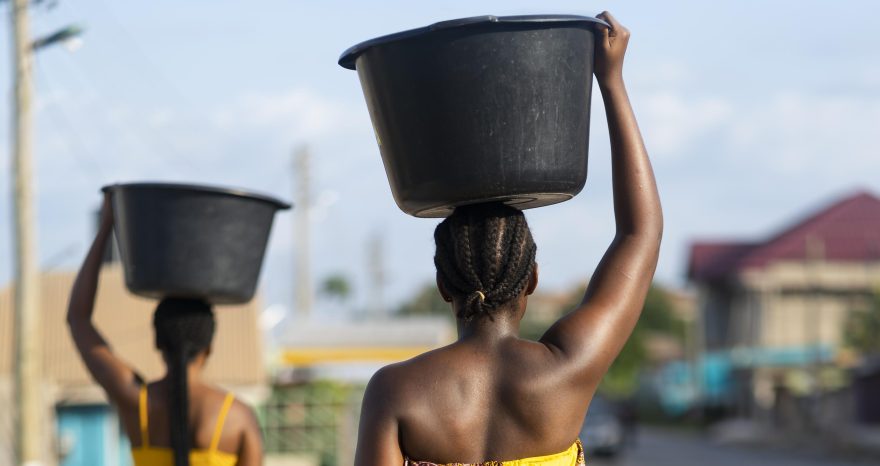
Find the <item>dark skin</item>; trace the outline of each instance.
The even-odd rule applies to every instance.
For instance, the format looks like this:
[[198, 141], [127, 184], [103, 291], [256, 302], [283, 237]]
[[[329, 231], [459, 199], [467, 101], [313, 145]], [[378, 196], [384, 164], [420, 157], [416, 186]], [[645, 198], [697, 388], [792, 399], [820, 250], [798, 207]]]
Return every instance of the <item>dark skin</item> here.
[[[612, 25], [598, 35], [594, 71], [604, 100], [610, 134], [616, 235], [592, 277], [581, 305], [555, 323], [538, 342], [519, 339], [519, 326], [528, 298], [538, 284], [537, 268], [520, 297], [494, 313], [494, 320], [458, 321], [459, 338], [455, 343], [404, 362], [384, 367], [372, 378], [365, 393], [355, 465], [363, 466], [403, 464], [405, 454], [412, 459], [442, 463], [475, 463], [490, 460], [512, 460], [559, 453], [570, 447], [577, 437], [592, 397], [602, 378], [629, 337], [637, 321], [656, 268], [663, 226], [662, 211], [651, 166], [625, 89], [622, 72], [623, 60], [630, 34], [607, 11], [597, 16]], [[438, 279], [441, 293], [456, 311], [465, 303], [447, 292]]]
[[[102, 256], [112, 232], [113, 220], [109, 194], [105, 194], [100, 229], [77, 276], [71, 294], [67, 317], [69, 328], [77, 349], [92, 376], [101, 386], [118, 411], [127, 434], [133, 446], [137, 447], [143, 444], [140, 433], [138, 411], [138, 402], [141, 379], [132, 368], [114, 354], [106, 341], [93, 324], [92, 319]], [[190, 427], [194, 433], [191, 443], [193, 449], [208, 449], [226, 392], [203, 382], [202, 373], [210, 352], [210, 347], [198, 354], [188, 366], [189, 408]], [[228, 413], [218, 447], [220, 451], [238, 455], [238, 466], [256, 466], [262, 464], [262, 443], [260, 429], [253, 411], [246, 405], [236, 400]], [[171, 386], [166, 376], [158, 381], [148, 384], [149, 428], [151, 446], [170, 449], [168, 392]]]

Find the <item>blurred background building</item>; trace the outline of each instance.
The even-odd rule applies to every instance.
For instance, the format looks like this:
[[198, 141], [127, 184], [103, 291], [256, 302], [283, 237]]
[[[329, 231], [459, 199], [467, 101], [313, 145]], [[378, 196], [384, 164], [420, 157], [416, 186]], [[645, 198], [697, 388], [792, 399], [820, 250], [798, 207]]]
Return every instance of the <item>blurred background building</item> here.
[[[672, 396], [681, 409], [699, 413], [707, 422], [734, 418], [751, 420], [780, 432], [820, 434], [830, 441], [841, 441], [860, 426], [879, 425], [876, 357], [880, 348], [877, 342], [880, 325], [880, 198], [869, 192], [858, 192], [827, 205], [763, 240], [694, 241], [690, 250], [687, 275], [697, 293], [698, 312], [692, 330], [697, 348], [688, 361], [666, 368], [669, 385], [660, 390], [685, 396]], [[754, 436], [764, 431], [757, 427]]]

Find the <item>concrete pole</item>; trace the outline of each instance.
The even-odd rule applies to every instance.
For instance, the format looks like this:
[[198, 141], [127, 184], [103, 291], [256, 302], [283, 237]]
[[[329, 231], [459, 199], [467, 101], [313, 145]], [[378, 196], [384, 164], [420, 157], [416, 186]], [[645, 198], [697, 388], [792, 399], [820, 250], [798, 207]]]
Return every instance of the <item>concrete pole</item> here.
[[[709, 303], [709, 286], [705, 284], [697, 284], [697, 310], [694, 317], [692, 326], [694, 341], [693, 364], [693, 381], [696, 399], [699, 404], [706, 404], [708, 398], [704, 375], [707, 350], [706, 336], [705, 328]], [[700, 411], [700, 416], [704, 415], [704, 411]]]
[[374, 319], [378, 319], [386, 317], [386, 312], [384, 300], [384, 287], [386, 281], [384, 263], [384, 246], [382, 234], [376, 232], [369, 240], [367, 248], [368, 252], [368, 272], [370, 280], [370, 317]]
[[15, 422], [16, 446], [16, 463], [31, 466], [41, 464], [43, 439], [44, 412], [41, 394], [42, 354], [40, 342], [39, 285], [35, 223], [31, 181], [32, 177], [31, 142], [32, 125], [31, 102], [32, 94], [31, 61], [32, 50], [27, 17], [28, 0], [12, 0], [11, 17], [13, 37], [14, 87], [12, 138], [13, 170], [14, 228], [13, 253], [15, 257], [15, 307], [14, 350], [16, 411]]
[[308, 319], [311, 314], [314, 300], [311, 276], [310, 255], [310, 209], [311, 205], [310, 190], [310, 160], [308, 148], [304, 146], [297, 150], [294, 156], [294, 177], [296, 181], [295, 193], [296, 207], [294, 211], [295, 231], [294, 243], [295, 247], [295, 290], [296, 316], [301, 319]]
[[818, 408], [823, 391], [821, 376], [822, 360], [822, 348], [821, 327], [823, 318], [822, 311], [822, 302], [824, 290], [824, 285], [822, 281], [822, 272], [825, 254], [825, 244], [823, 238], [810, 234], [806, 239], [806, 254], [808, 275], [807, 279], [809, 290], [806, 317], [807, 333], [805, 337], [805, 344], [810, 346], [809, 366], [811, 381], [811, 400], [808, 416], [808, 428], [815, 430], [821, 430], [821, 423], [818, 417]]

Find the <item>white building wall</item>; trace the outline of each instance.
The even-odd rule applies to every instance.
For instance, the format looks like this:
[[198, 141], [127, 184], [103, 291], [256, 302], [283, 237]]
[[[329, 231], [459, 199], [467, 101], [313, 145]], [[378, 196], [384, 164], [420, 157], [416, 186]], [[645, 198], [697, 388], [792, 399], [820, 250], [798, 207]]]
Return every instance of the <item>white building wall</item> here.
[[[880, 290], [880, 265], [871, 263], [780, 262], [759, 270], [746, 272], [743, 276], [743, 284], [759, 296], [759, 324], [754, 329], [756, 345], [773, 348], [793, 347], [819, 344], [837, 347], [843, 344], [844, 330], [850, 311], [866, 304], [870, 294]], [[734, 311], [736, 321], [746, 320], [751, 316], [740, 307]]]

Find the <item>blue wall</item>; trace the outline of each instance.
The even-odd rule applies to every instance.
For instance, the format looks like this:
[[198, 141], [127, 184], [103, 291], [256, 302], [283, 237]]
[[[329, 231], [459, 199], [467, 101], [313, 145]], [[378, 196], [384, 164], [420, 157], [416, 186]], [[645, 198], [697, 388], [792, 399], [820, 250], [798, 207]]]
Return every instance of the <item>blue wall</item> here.
[[62, 452], [67, 454], [62, 460], [61, 466], [128, 466], [132, 464], [129, 444], [121, 428], [116, 414], [106, 405], [87, 405], [83, 406], [62, 406], [57, 408], [58, 437]]

